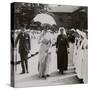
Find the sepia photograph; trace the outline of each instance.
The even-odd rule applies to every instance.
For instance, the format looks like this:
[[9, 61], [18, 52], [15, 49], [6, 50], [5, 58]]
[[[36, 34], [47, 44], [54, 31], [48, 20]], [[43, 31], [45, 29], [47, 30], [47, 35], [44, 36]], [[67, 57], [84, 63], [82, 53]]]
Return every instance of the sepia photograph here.
[[12, 87], [21, 88], [27, 87], [48, 86], [63, 85], [82, 84], [87, 84], [88, 82], [88, 7], [86, 6], [77, 6], [69, 5], [51, 4], [33, 3], [17, 2], [13, 2], [15, 3], [11, 3], [11, 85]]

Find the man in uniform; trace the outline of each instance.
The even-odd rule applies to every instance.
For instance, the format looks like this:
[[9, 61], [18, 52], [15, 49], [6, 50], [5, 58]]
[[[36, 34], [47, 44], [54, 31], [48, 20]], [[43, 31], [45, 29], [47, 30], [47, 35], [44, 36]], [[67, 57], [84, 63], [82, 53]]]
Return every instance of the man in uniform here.
[[[24, 72], [29, 73], [28, 70], [28, 59], [27, 61], [28, 53], [29, 53], [31, 48], [30, 43], [30, 37], [28, 33], [26, 33], [26, 31], [24, 30], [26, 30], [24, 25], [22, 26], [21, 27], [21, 31], [18, 35], [15, 42], [15, 47], [19, 41], [19, 52], [21, 60], [21, 64], [22, 70], [21, 74], [22, 74], [26, 73]], [[26, 70], [25, 71], [25, 69], [26, 69]]]

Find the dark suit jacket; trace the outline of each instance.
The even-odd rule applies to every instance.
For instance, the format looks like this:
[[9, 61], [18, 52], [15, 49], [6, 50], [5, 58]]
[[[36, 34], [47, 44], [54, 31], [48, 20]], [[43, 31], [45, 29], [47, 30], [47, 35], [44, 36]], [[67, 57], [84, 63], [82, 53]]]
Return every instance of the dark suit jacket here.
[[19, 53], [20, 53], [24, 52], [29, 53], [29, 50], [31, 50], [30, 37], [28, 33], [24, 32], [20, 32], [16, 39], [15, 43], [15, 47], [17, 44], [19, 40]]

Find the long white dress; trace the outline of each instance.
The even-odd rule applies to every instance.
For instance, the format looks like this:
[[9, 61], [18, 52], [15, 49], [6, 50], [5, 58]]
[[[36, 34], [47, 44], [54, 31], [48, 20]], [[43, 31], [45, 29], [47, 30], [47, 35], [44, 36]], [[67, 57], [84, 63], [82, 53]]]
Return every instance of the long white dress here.
[[[77, 54], [77, 58], [76, 69], [77, 75], [79, 79], [83, 79], [83, 61], [84, 49], [82, 48], [84, 44], [84, 40], [82, 40], [82, 43], [81, 40], [79, 40], [79, 46], [78, 49]], [[81, 42], [81, 45], [80, 43]]]
[[[77, 64], [77, 55], [78, 57], [77, 53], [78, 49], [78, 44], [76, 45], [78, 39], [76, 38], [75, 40], [74, 47], [73, 60], [74, 67], [76, 68]], [[79, 41], [78, 40], [78, 42], [79, 42]]]
[[74, 44], [73, 43], [69, 43], [69, 49], [68, 60], [68, 64], [69, 66], [73, 66], [73, 58], [74, 48]]
[[82, 70], [83, 74], [83, 79], [84, 83], [87, 83], [88, 81], [88, 40], [86, 38], [84, 41], [84, 48], [83, 61], [83, 72]]
[[48, 32], [44, 35], [41, 34], [42, 37], [39, 39], [39, 41], [41, 45], [40, 44], [39, 57], [39, 69], [38, 67], [39, 72], [39, 76], [42, 77], [44, 75], [45, 75], [49, 74], [49, 70], [51, 58], [51, 52], [50, 54], [49, 50], [51, 46], [51, 36], [49, 32]]

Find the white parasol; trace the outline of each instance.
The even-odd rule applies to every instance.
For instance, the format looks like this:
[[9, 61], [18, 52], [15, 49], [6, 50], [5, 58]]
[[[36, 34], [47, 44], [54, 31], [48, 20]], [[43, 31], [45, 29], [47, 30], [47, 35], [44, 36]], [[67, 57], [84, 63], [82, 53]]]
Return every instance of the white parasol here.
[[36, 16], [34, 19], [35, 23], [37, 21], [42, 23], [40, 24], [42, 24], [46, 23], [51, 25], [55, 24], [56, 26], [56, 23], [53, 17], [46, 13], [42, 13], [37, 15]]

